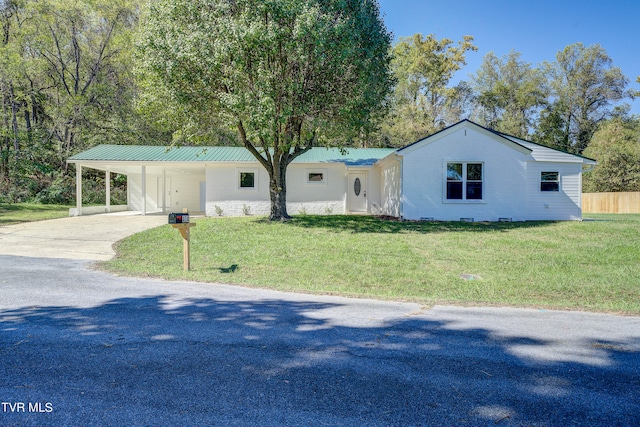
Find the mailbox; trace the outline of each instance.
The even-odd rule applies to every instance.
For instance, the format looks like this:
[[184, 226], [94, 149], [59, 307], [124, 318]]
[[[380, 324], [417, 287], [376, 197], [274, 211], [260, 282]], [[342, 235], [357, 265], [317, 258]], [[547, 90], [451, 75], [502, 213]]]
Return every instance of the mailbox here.
[[170, 213], [168, 218], [169, 224], [178, 224], [189, 223], [189, 214], [187, 213]]

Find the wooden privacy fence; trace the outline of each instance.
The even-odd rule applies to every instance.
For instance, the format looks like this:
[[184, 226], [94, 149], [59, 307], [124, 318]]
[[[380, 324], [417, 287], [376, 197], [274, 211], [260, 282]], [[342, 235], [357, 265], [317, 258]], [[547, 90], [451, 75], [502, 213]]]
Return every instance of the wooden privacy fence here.
[[586, 213], [640, 213], [640, 192], [606, 192], [604, 193], [583, 193], [582, 198], [582, 210]]

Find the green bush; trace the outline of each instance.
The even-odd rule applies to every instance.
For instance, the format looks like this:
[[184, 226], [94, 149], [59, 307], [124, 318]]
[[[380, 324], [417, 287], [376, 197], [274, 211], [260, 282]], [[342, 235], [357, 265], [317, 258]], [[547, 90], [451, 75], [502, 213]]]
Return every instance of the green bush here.
[[75, 197], [75, 184], [72, 177], [60, 174], [56, 174], [57, 176], [52, 177], [48, 183], [46, 181], [37, 183], [41, 188], [36, 194], [34, 198], [36, 202], [44, 204], [71, 204]]

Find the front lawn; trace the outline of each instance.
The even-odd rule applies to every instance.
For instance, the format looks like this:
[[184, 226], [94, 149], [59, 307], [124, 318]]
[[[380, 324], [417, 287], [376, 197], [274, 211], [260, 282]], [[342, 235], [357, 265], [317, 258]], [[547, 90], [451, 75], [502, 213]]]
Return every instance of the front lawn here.
[[286, 223], [271, 223], [261, 218], [199, 218], [191, 236], [192, 271], [182, 271], [182, 240], [177, 230], [167, 225], [138, 234], [118, 243], [118, 258], [101, 264], [105, 269], [122, 274], [228, 283], [282, 290], [413, 301], [428, 304], [440, 303], [524, 306], [640, 314], [640, 215], [601, 215], [592, 220], [576, 222], [479, 223], [401, 222], [363, 216], [299, 216]]
[[12, 204], [4, 203], [0, 203], [0, 226], [20, 223], [25, 222], [59, 218], [68, 217], [70, 206], [37, 204], [33, 203], [16, 203]]

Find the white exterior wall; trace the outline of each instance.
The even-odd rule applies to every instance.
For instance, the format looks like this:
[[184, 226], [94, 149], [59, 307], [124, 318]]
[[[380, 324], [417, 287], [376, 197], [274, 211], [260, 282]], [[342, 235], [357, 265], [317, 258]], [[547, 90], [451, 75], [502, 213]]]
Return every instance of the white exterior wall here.
[[[222, 209], [222, 216], [243, 216], [243, 207], [246, 206], [252, 214], [264, 215], [270, 213], [270, 202], [268, 188], [269, 182], [268, 173], [258, 162], [242, 164], [218, 164], [206, 167], [206, 216], [217, 216], [216, 207]], [[240, 176], [240, 172], [255, 172], [255, 188], [240, 188]]]
[[382, 204], [382, 195], [381, 191], [382, 187], [382, 168], [379, 166], [375, 166], [364, 170], [368, 171], [367, 188], [367, 200], [368, 204], [367, 209], [368, 213], [376, 215], [383, 215]]
[[[529, 162], [527, 168], [527, 187], [526, 220], [581, 220], [582, 216], [581, 211], [581, 190], [582, 186], [581, 179], [582, 164], [576, 163]], [[560, 192], [540, 191], [541, 174], [543, 172], [559, 172], [560, 182]]]
[[[135, 211], [142, 211], [142, 173], [138, 174], [129, 174], [127, 177], [127, 202], [130, 210]], [[146, 187], [146, 212], [151, 213], [161, 211], [161, 201], [157, 200], [158, 187], [157, 186], [157, 176], [152, 174], [146, 173], [145, 175]]]
[[381, 214], [396, 217], [400, 217], [401, 211], [401, 162], [395, 158], [384, 161], [380, 167], [380, 177], [381, 181], [380, 185], [381, 205]]
[[[266, 215], [270, 214], [269, 177], [267, 171], [257, 163], [219, 165], [208, 165], [206, 172], [206, 216], [218, 216], [216, 207], [221, 208], [223, 216], [242, 216], [246, 205], [251, 215]], [[289, 165], [287, 172], [287, 212], [292, 215], [304, 212], [308, 214], [345, 214], [346, 181], [347, 177], [345, 165], [339, 163], [323, 164], [294, 164]], [[240, 188], [239, 178], [240, 172], [254, 172], [256, 179], [256, 187], [252, 189]], [[324, 182], [308, 182], [308, 176], [310, 172], [324, 173]]]
[[[526, 162], [530, 156], [498, 140], [496, 136], [471, 126], [466, 126], [437, 134], [430, 138], [428, 144], [415, 146], [403, 152], [402, 177], [403, 198], [402, 203], [402, 216], [406, 219], [432, 218], [436, 220], [455, 221], [465, 218], [472, 218], [476, 221], [496, 221], [502, 218], [510, 218], [514, 221], [524, 220], [526, 214], [523, 210], [526, 199]], [[446, 201], [446, 162], [483, 162], [483, 201]]]
[[[167, 207], [167, 211], [181, 212], [183, 208], [187, 208], [190, 212], [200, 211], [200, 193], [199, 182], [205, 180], [204, 174], [200, 173], [185, 173], [185, 170], [175, 174], [154, 172], [145, 174], [146, 186], [146, 213], [162, 212], [163, 196], [164, 189], [162, 180], [166, 178], [170, 180], [171, 190], [171, 195], [166, 199], [171, 201], [170, 206]], [[141, 186], [142, 178], [141, 174], [129, 174], [127, 182], [129, 209], [135, 211], [142, 211], [142, 206], [141, 196], [142, 192]]]
[[[193, 175], [181, 174], [171, 175], [171, 206], [170, 210], [173, 212], [181, 212], [183, 208], [187, 208], [191, 212], [200, 211], [200, 182], [205, 180], [205, 175], [200, 173]], [[162, 197], [160, 192], [158, 197]]]
[[[344, 164], [336, 163], [326, 164], [293, 164], [288, 167], [287, 174], [287, 209], [289, 214], [299, 214], [304, 212], [308, 214], [345, 214], [346, 192], [345, 194], [347, 176]], [[323, 173], [324, 182], [308, 182], [308, 173]]]

